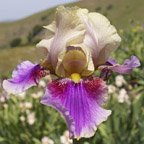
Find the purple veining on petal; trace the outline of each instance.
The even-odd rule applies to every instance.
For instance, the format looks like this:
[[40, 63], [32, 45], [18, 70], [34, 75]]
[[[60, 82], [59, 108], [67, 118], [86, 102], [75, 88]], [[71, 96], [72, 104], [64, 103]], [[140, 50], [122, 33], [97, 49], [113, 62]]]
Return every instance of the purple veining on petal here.
[[83, 80], [79, 83], [75, 83], [70, 80], [61, 81], [61, 80], [54, 81], [48, 85], [48, 89], [47, 89], [44, 97], [43, 97], [41, 102], [46, 105], [54, 107], [56, 109], [63, 114], [63, 115], [66, 120], [70, 133], [70, 137], [73, 138], [89, 137], [93, 136], [96, 130], [98, 125], [107, 119], [107, 117], [112, 113], [110, 112], [112, 111], [103, 109], [101, 106], [105, 101], [105, 96], [107, 93], [107, 88], [104, 81], [99, 78], [95, 78], [91, 80]]
[[108, 79], [108, 78], [113, 70], [113, 72], [116, 72], [122, 74], [128, 74], [135, 68], [140, 66], [140, 62], [138, 58], [135, 56], [131, 56], [131, 57], [130, 59], [126, 59], [122, 65], [118, 64], [114, 59], [108, 59], [108, 62], [107, 60], [106, 65], [99, 66], [98, 70], [99, 69], [101, 70], [101, 74], [100, 77], [105, 80]]
[[29, 88], [32, 86], [36, 85], [38, 82], [41, 76], [41, 72], [42, 70], [39, 64], [34, 64], [29, 61], [25, 61], [23, 62], [16, 67], [18, 68], [14, 70], [12, 74], [12, 78], [7, 80], [4, 80], [3, 83], [3, 88], [10, 93], [16, 94], [20, 93]]

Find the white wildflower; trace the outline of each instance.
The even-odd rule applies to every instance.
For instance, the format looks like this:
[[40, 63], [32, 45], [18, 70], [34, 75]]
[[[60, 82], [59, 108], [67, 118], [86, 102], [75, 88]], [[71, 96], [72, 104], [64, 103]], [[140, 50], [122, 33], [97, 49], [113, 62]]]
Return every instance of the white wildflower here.
[[25, 99], [26, 95], [26, 92], [23, 92], [17, 95], [17, 96], [21, 98], [21, 99]]
[[129, 103], [129, 97], [126, 90], [125, 89], [122, 89], [119, 91], [118, 100], [119, 103], [124, 103], [125, 102]]
[[24, 102], [26, 103], [21, 102], [19, 105], [19, 108], [24, 111], [28, 109], [31, 109], [32, 107], [32, 103], [30, 102]]
[[26, 102], [25, 101], [24, 106], [26, 109], [31, 109], [33, 105], [32, 104], [31, 102]]
[[43, 91], [38, 91], [37, 93], [38, 97], [42, 97], [44, 95]]
[[31, 96], [32, 98], [37, 99], [40, 97], [35, 93], [32, 93]]
[[35, 114], [33, 111], [31, 114], [30, 112], [27, 116], [27, 121], [29, 125], [33, 125], [35, 122], [36, 121]]
[[31, 95], [34, 99], [38, 99], [44, 95], [43, 91], [39, 91], [36, 93], [32, 93]]
[[30, 110], [28, 109], [25, 111], [27, 115], [30, 114]]
[[43, 144], [54, 144], [54, 141], [48, 137], [46, 136], [44, 136], [41, 141], [42, 143]]
[[61, 144], [72, 144], [73, 143], [72, 139], [69, 139], [69, 133], [70, 132], [66, 131], [64, 133], [60, 138]]
[[3, 106], [6, 110], [8, 108], [8, 104], [4, 103]]
[[108, 85], [108, 93], [111, 94], [116, 92], [116, 87], [113, 85]]
[[24, 122], [25, 121], [25, 117], [24, 116], [20, 116], [20, 118], [19, 118], [21, 122]]
[[0, 102], [4, 103], [6, 101], [5, 97], [1, 96], [0, 97]]
[[23, 102], [20, 102], [19, 104], [19, 108], [21, 109], [25, 109], [23, 108], [25, 107]]
[[126, 85], [126, 82], [123, 76], [122, 75], [118, 75], [117, 77], [116, 75], [115, 82], [115, 83], [117, 87], [122, 87], [125, 83]]
[[9, 94], [5, 91], [1, 91], [3, 92], [0, 92], [0, 102], [2, 103], [6, 102], [9, 98]]

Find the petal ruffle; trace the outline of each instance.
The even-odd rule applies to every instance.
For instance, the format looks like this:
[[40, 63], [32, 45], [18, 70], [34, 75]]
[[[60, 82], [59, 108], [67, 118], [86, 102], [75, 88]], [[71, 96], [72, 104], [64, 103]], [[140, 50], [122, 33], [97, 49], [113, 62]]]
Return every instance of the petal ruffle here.
[[120, 74], [129, 74], [133, 69], [138, 67], [140, 66], [140, 62], [138, 58], [135, 56], [131, 56], [131, 57], [130, 59], [126, 59], [122, 65], [118, 64], [114, 59], [108, 59], [108, 62], [107, 60], [106, 65], [99, 66], [98, 69], [102, 70], [101, 71], [101, 75], [100, 77], [105, 80], [108, 79], [108, 78], [111, 74], [112, 70], [114, 72], [116, 72]]
[[48, 54], [49, 52], [48, 59], [49, 61], [55, 70], [56, 71], [55, 73], [60, 76], [65, 76], [65, 74], [62, 62], [66, 52], [68, 46], [73, 46], [74, 44], [78, 44], [82, 43], [83, 39], [84, 39], [85, 29], [84, 25], [81, 21], [77, 14], [80, 9], [76, 8], [77, 7], [71, 8], [66, 8], [62, 6], [61, 6], [57, 8], [56, 16], [56, 20], [51, 24], [44, 27], [53, 33], [51, 38], [50, 39], [44, 40], [37, 44], [39, 45], [36, 46], [40, 47], [44, 47], [48, 49]]
[[115, 50], [119, 45], [121, 41], [121, 39], [116, 30], [114, 26], [110, 24], [109, 20], [104, 16], [100, 14], [95, 12], [91, 13], [86, 12], [81, 10], [81, 13], [79, 13], [79, 16], [85, 25], [86, 27], [86, 31], [85, 38], [83, 44], [87, 46], [87, 48], [91, 50], [92, 55], [95, 66], [96, 67], [101, 64], [104, 64], [107, 60], [111, 52]]
[[94, 65], [96, 69], [100, 64], [104, 64], [107, 60], [111, 52], [113, 51], [119, 46], [121, 39], [117, 33], [115, 27], [111, 25], [108, 19], [104, 16], [98, 13], [89, 13], [87, 9], [83, 9], [75, 7], [71, 8], [66, 8], [62, 6], [61, 6], [57, 8], [56, 16], [56, 20], [51, 24], [47, 26], [44, 27], [50, 32], [51, 36], [49, 34], [49, 39], [42, 40], [37, 46], [47, 48], [49, 53], [48, 58], [49, 64], [50, 62], [52, 66], [55, 71], [56, 74], [61, 77], [65, 77], [66, 75], [65, 69], [63, 65], [63, 59], [67, 52], [67, 47], [72, 46], [76, 47], [80, 45], [80, 47], [87, 57], [87, 62], [86, 64], [87, 66], [82, 74], [84, 76], [88, 76], [93, 73]]
[[44, 39], [39, 42], [39, 43], [35, 46], [39, 48], [43, 48], [47, 49], [48, 53], [49, 52], [50, 46], [53, 40], [53, 38], [49, 38], [51, 39]]
[[54, 35], [53, 40], [50, 46], [50, 59], [53, 66], [54, 67], [56, 67], [58, 60], [59, 59], [57, 59], [60, 53], [66, 51], [66, 47], [71, 45], [73, 44], [77, 44], [82, 42], [85, 31], [84, 26], [81, 22], [78, 16], [77, 15], [77, 8], [65, 8], [61, 6], [57, 8], [56, 19], [56, 24], [57, 28]]
[[32, 86], [36, 85], [41, 76], [41, 70], [40, 65], [31, 63], [30, 61], [25, 61], [23, 62], [16, 67], [18, 68], [14, 70], [12, 74], [12, 78], [7, 80], [4, 80], [3, 83], [3, 87], [7, 92], [11, 93], [16, 94], [20, 93], [24, 91]]
[[108, 119], [106, 118], [112, 113], [110, 112], [112, 111], [103, 109], [101, 106], [105, 100], [105, 96], [107, 92], [107, 88], [104, 81], [103, 81], [99, 78], [93, 78], [95, 79], [87, 80], [83, 80], [79, 83], [76, 84], [69, 79], [60, 80], [54, 81], [48, 85], [48, 89], [47, 89], [44, 97], [43, 97], [41, 102], [46, 105], [51, 106], [58, 110], [63, 115], [66, 120], [67, 124], [69, 128], [71, 138], [76, 138], [78, 139], [82, 137], [89, 137], [93, 136], [96, 130], [98, 125], [104, 121]]

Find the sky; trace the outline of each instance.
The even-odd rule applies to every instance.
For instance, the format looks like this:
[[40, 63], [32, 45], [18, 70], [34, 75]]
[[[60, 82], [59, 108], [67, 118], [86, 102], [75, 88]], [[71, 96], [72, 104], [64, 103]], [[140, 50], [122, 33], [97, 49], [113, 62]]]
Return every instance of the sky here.
[[21, 19], [37, 12], [47, 9], [51, 7], [56, 6], [60, 4], [69, 3], [75, 1], [79, 1], [77, 0], [0, 0], [0, 22], [7, 21], [11, 21]]

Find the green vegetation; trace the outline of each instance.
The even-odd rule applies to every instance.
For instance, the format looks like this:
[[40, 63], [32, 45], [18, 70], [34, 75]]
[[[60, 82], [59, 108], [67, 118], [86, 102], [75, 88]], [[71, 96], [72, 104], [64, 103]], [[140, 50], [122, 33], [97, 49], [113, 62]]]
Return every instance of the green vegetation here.
[[[30, 32], [32, 33], [36, 26], [41, 26], [41, 30], [43, 25], [46, 25], [51, 22], [51, 21], [53, 17], [54, 13], [51, 13], [55, 11], [55, 9], [50, 9], [43, 12], [36, 14], [24, 19], [14, 22], [4, 23], [0, 23], [0, 49], [7, 48], [9, 47], [10, 43], [13, 39], [18, 38], [18, 37], [22, 39], [22, 44], [25, 45], [27, 44], [28, 46], [28, 40], [27, 38]], [[38, 33], [37, 38], [41, 38], [42, 37], [41, 33]], [[46, 20], [41, 20], [43, 16], [48, 16], [44, 19]]]
[[21, 43], [21, 38], [16, 38], [10, 42], [10, 46], [13, 47], [19, 46]]
[[[42, 26], [37, 25], [35, 26], [34, 27], [30, 33], [28, 35], [27, 40], [28, 38], [28, 43], [32, 43], [32, 41], [36, 35], [37, 35], [43, 30]], [[34, 41], [33, 40], [33, 42], [34, 42]]]
[[[127, 31], [120, 30], [120, 34], [123, 40], [121, 45], [113, 55], [121, 64], [125, 58], [129, 58], [133, 54], [138, 56], [141, 62], [141, 67], [136, 69], [129, 75], [124, 75], [124, 82], [120, 85], [117, 84], [117, 80], [113, 76], [108, 82], [109, 88], [109, 92], [108, 103], [105, 108], [112, 110], [112, 114], [108, 120], [104, 124], [100, 125], [94, 137], [90, 139], [82, 139], [79, 141], [83, 144], [144, 144], [144, 89], [143, 91], [144, 84], [144, 77], [143, 73], [144, 63], [143, 59], [144, 51], [144, 34], [143, 36], [144, 31], [141, 26], [137, 26]], [[42, 139], [46, 136], [52, 139], [56, 144], [60, 144], [60, 138], [63, 134], [63, 133], [67, 128], [65, 123], [58, 112], [49, 107], [44, 106], [40, 104], [40, 98], [43, 94], [43, 89], [39, 84], [39, 87], [30, 89], [27, 93], [19, 96], [10, 96], [8, 102], [1, 98], [0, 105], [0, 144], [33, 144], [41, 144]], [[10, 59], [8, 63], [16, 65], [18, 62], [15, 57], [19, 58], [19, 56], [15, 56], [19, 53], [25, 58], [26, 54], [28, 57], [35, 58], [34, 49], [31, 47], [22, 47], [20, 48], [8, 49], [8, 51], [1, 51], [3, 56], [5, 52], [8, 53], [13, 53], [14, 57]], [[1, 91], [1, 97], [4, 97], [2, 90]], [[0, 62], [4, 59], [0, 57]], [[15, 60], [10, 63], [14, 58]]]

